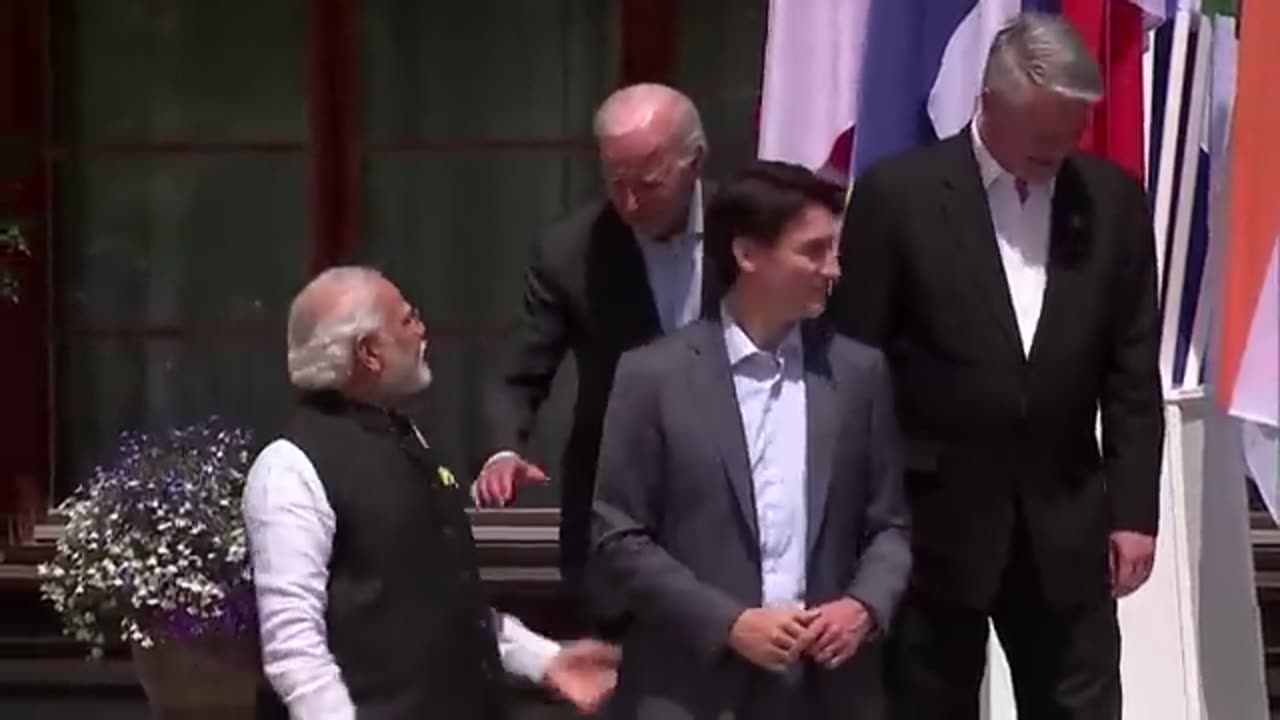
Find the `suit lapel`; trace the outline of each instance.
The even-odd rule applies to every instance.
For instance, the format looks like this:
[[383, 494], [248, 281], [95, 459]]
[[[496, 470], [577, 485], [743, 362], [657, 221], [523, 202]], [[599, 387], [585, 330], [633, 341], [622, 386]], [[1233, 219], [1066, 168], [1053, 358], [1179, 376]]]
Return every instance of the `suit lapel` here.
[[1046, 288], [1028, 362], [1033, 363], [1047, 352], [1052, 353], [1052, 344], [1056, 338], [1056, 329], [1062, 326], [1059, 318], [1072, 307], [1071, 297], [1076, 293], [1080, 274], [1075, 270], [1088, 252], [1089, 229], [1092, 223], [1087, 194], [1082, 181], [1072, 161], [1067, 160], [1055, 181], [1051, 212], [1049, 251], [1046, 270]]
[[691, 397], [695, 399], [694, 410], [703, 416], [712, 435], [737, 503], [753, 540], [753, 547], [759, 547], [759, 532], [747, 446], [721, 325], [717, 321], [700, 320], [695, 333], [690, 334], [692, 349], [699, 359], [694, 368], [691, 379]]
[[719, 319], [719, 305], [724, 296], [726, 289], [721, 275], [714, 266], [713, 258], [706, 252], [705, 237], [705, 218], [707, 209], [716, 189], [716, 184], [703, 180], [702, 185], [702, 193], [704, 222], [701, 288], [701, 304], [699, 316], [703, 318]]
[[719, 304], [724, 294], [724, 288], [721, 276], [713, 266], [711, 257], [705, 253], [705, 245], [704, 248], [701, 285], [701, 308], [700, 317], [704, 318], [715, 319], [719, 318]]
[[812, 553], [821, 530], [832, 473], [838, 420], [836, 404], [836, 384], [829, 357], [830, 337], [817, 323], [807, 322], [802, 325], [804, 360], [806, 413], [806, 477], [807, 535], [806, 556]]
[[943, 210], [946, 227], [955, 235], [960, 246], [961, 261], [969, 267], [968, 276], [974, 279], [987, 307], [1000, 327], [1010, 349], [1020, 357], [1024, 355], [1004, 268], [1000, 257], [986, 193], [972, 147], [970, 133], [967, 128], [947, 141], [952, 156], [945, 169]]
[[611, 205], [606, 202], [606, 208], [601, 221], [607, 223], [606, 241], [602, 250], [609, 257], [604, 266], [614, 270], [603, 274], [613, 285], [608, 295], [614, 298], [615, 309], [620, 314], [619, 327], [633, 328], [642, 342], [661, 334], [661, 324], [649, 280], [647, 267], [638, 241], [633, 232], [621, 219]]

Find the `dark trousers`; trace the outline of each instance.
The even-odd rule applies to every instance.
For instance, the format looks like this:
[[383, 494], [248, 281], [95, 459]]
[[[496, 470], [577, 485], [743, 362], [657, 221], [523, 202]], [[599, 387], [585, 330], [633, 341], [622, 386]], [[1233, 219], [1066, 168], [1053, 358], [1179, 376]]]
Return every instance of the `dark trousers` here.
[[892, 716], [897, 720], [979, 720], [980, 692], [985, 667], [989, 617], [1010, 665], [1018, 717], [1030, 720], [1116, 720], [1120, 719], [1119, 632], [1114, 600], [1104, 596], [1092, 603], [1062, 609], [1049, 602], [1042, 591], [1037, 571], [1027, 550], [1028, 542], [1022, 523], [1018, 521], [1010, 558], [991, 611], [946, 606], [909, 593], [901, 608], [890, 639], [888, 677]]
[[812, 672], [802, 664], [792, 668], [793, 672], [783, 675], [760, 669], [752, 669], [741, 706], [733, 716], [737, 720], [803, 720], [822, 717], [813, 684]]

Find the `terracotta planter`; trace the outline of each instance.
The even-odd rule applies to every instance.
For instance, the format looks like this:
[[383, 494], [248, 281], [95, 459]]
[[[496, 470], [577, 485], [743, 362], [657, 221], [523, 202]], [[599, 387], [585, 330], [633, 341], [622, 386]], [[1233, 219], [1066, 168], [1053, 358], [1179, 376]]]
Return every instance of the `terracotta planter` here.
[[212, 633], [208, 636], [156, 645], [150, 649], [133, 645], [132, 654], [135, 670], [148, 698], [150, 717], [154, 720], [198, 720], [206, 718], [224, 720], [250, 720], [254, 718], [256, 697], [261, 679], [260, 662], [256, 640], [252, 635], [232, 636]]

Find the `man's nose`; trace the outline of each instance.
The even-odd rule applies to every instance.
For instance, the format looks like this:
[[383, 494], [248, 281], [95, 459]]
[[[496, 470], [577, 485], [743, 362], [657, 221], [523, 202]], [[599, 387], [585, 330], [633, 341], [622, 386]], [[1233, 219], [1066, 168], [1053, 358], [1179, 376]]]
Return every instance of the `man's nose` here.
[[841, 276], [841, 271], [838, 254], [832, 253], [825, 261], [821, 270], [823, 277], [833, 282], [838, 280]]

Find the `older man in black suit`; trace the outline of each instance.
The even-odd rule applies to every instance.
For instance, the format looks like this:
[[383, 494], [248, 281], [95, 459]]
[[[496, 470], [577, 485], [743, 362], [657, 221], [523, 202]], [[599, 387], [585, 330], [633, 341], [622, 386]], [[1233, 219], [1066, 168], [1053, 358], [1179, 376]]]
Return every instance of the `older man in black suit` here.
[[[1153, 237], [1142, 186], [1113, 163], [1074, 151], [1103, 85], [1098, 67], [1078, 35], [1059, 17], [1026, 13], [997, 35], [991, 48], [977, 118], [959, 135], [873, 166], [856, 183], [843, 225], [842, 277], [829, 308], [839, 329], [884, 349], [892, 368], [906, 444], [907, 492], [913, 515], [914, 578], [894, 634], [891, 684], [899, 718], [914, 720], [978, 718], [989, 617], [1008, 656], [1020, 718], [1118, 718], [1120, 713], [1119, 642], [1115, 601], [1143, 584], [1152, 567], [1157, 520], [1162, 424]], [[1099, 408], [1103, 442], [1094, 438]]]
[[589, 512], [603, 415], [619, 355], [712, 311], [721, 293], [716, 274], [708, 272], [702, 249], [702, 214], [706, 189], [699, 178], [708, 150], [698, 111], [686, 96], [666, 86], [645, 84], [620, 89], [601, 105], [594, 124], [608, 196], [580, 209], [547, 231], [527, 272], [523, 313], [509, 360], [486, 395], [483, 409], [487, 433], [483, 446], [483, 468], [472, 492], [481, 506], [505, 506], [522, 485], [546, 481], [547, 473], [522, 455], [537, 412], [549, 393], [555, 373], [569, 352], [575, 357], [578, 382], [572, 425], [561, 466], [561, 572], [578, 619], [612, 633], [620, 621], [615, 608], [597, 591], [590, 606], [585, 594]]

